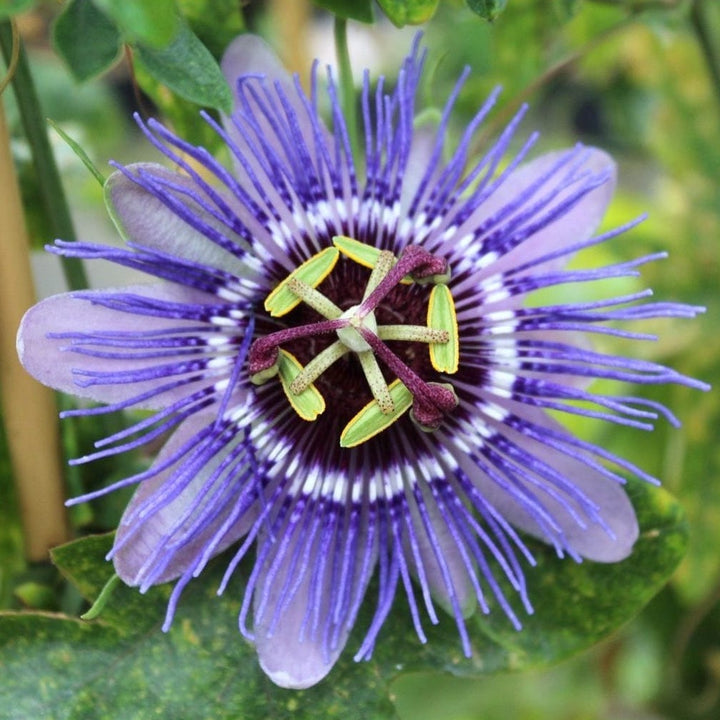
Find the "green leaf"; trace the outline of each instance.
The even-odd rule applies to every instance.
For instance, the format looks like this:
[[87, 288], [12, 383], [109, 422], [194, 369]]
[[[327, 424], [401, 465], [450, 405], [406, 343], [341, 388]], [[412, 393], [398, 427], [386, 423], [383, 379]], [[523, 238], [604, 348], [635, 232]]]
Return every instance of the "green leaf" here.
[[489, 21], [493, 21], [505, 8], [508, 0], [466, 0], [467, 4], [472, 11]]
[[[3, 669], [0, 718], [50, 718], [54, 720], [109, 719], [131, 717], [211, 717], [215, 720], [242, 718], [395, 718], [389, 697], [391, 680], [404, 670], [441, 671], [467, 676], [548, 665], [588, 647], [630, 619], [664, 584], [684, 553], [688, 533], [678, 504], [667, 492], [634, 482], [629, 490], [640, 519], [641, 533], [632, 556], [620, 564], [561, 561], [548, 546], [530, 542], [539, 567], [527, 570], [528, 587], [536, 612], [524, 621], [524, 629], [517, 633], [497, 607], [488, 617], [478, 614], [467, 620], [475, 654], [471, 660], [463, 658], [453, 619], [443, 614], [437, 627], [425, 622], [429, 641], [424, 646], [416, 639], [405, 601], [399, 598], [383, 629], [372, 661], [356, 664], [351, 659], [373, 614], [377, 587], [372, 587], [348, 646], [327, 680], [305, 691], [285, 691], [274, 686], [259, 669], [254, 649], [237, 634], [237, 621], [248, 565], [241, 566], [222, 598], [214, 593], [229, 556], [219, 558], [184, 591], [171, 632], [160, 632], [169, 586], [154, 587], [145, 595], [120, 584], [97, 621], [86, 623], [65, 616], [36, 613], [7, 613], [0, 616], [0, 665]], [[88, 600], [95, 598], [110, 577], [113, 569], [102, 559], [111, 546], [111, 535], [79, 539], [54, 551], [53, 560]]]
[[665, 584], [685, 554], [688, 538], [688, 529], [680, 504], [667, 492], [638, 481], [631, 481], [627, 488], [639, 519], [640, 535], [631, 556], [621, 563], [576, 563], [568, 559], [558, 559], [550, 548], [532, 540], [528, 544], [537, 561], [537, 566], [526, 571], [528, 593], [536, 612], [530, 616], [522, 616], [523, 630], [516, 632], [496, 606], [487, 617], [477, 612], [467, 623], [475, 654], [469, 661], [462, 657], [453, 623], [442, 617], [439, 626], [427, 628], [428, 644], [412, 648], [413, 632], [408, 626], [403, 644], [401, 627], [408, 625], [395, 616], [388, 621], [393, 637], [380, 638], [376, 658], [385, 672], [392, 672], [392, 662], [402, 658], [403, 669], [410, 671], [439, 670], [466, 677], [473, 677], [487, 673], [524, 670], [552, 665], [594, 645], [636, 615]]
[[34, 0], [0, 0], [0, 19], [2, 19], [24, 11], [34, 4]]
[[55, 22], [52, 33], [52, 41], [54, 49], [65, 61], [75, 79], [82, 82], [106, 70], [116, 61], [122, 45], [121, 37], [114, 23], [89, 0], [72, 0], [66, 6]]
[[245, 28], [242, 12], [242, 4], [235, 0], [177, 0], [182, 16], [216, 59], [220, 58], [232, 40], [238, 35], [242, 33]]
[[175, 0], [134, 0], [92, 0], [95, 4], [114, 20], [123, 33], [126, 40], [130, 42], [137, 42], [155, 48], [162, 48], [167, 46], [180, 30], [180, 23], [175, 4]]
[[[265, 720], [315, 720], [319, 718], [371, 718], [378, 720], [396, 718], [385, 679], [377, 676], [375, 667], [346, 658], [333, 674], [333, 680], [305, 691], [285, 691], [272, 684], [259, 667], [254, 648], [238, 634], [237, 623], [242, 588], [239, 577], [220, 599], [214, 594], [225, 563], [214, 562], [204, 580], [192, 583], [184, 592], [172, 630], [164, 634], [160, 629], [168, 596], [167, 587], [154, 588], [145, 595], [123, 585], [117, 588], [98, 621], [83, 622], [60, 615], [11, 613], [0, 615], [0, 663], [3, 669], [0, 693], [0, 719], [48, 718], [59, 720], [142, 718], [212, 718], [216, 720]], [[111, 546], [111, 535], [84, 538], [55, 550], [52, 556], [64, 574], [76, 583], [86, 598], [94, 597], [112, 574], [112, 567], [102, 559]]]
[[341, 18], [356, 20], [367, 23], [371, 23], [374, 21], [372, 4], [372, 0], [313, 0], [315, 5], [328, 10]]
[[22, 603], [24, 607], [34, 609], [42, 609], [54, 606], [56, 599], [55, 593], [53, 588], [46, 584], [32, 581], [20, 583], [14, 590], [14, 594]]
[[398, 27], [423, 23], [429, 20], [435, 14], [440, 0], [376, 0], [391, 22]]
[[189, 27], [183, 24], [180, 30], [168, 47], [159, 50], [141, 45], [137, 45], [137, 57], [147, 71], [156, 79], [182, 97], [200, 105], [214, 108], [228, 113], [232, 112], [232, 94], [216, 60]]
[[72, 150], [98, 182], [102, 188], [105, 183], [105, 176], [99, 171], [83, 148], [74, 140], [56, 123], [52, 120], [48, 118], [48, 123], [63, 140]]
[[212, 154], [217, 156], [227, 151], [227, 147], [220, 137], [207, 123], [198, 121], [198, 105], [172, 92], [140, 62], [134, 62], [135, 78], [142, 91], [149, 96], [158, 108], [162, 116], [178, 135], [188, 142], [204, 147]]

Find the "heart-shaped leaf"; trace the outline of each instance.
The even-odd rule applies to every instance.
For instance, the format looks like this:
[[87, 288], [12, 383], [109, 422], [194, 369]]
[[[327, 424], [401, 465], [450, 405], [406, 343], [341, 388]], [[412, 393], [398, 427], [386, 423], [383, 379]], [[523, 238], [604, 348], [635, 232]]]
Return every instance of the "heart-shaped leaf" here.
[[407, 25], [421, 24], [429, 20], [435, 14], [440, 0], [377, 0], [383, 11], [395, 26], [400, 27]]
[[144, 45], [137, 45], [137, 55], [139, 60], [153, 77], [182, 97], [200, 105], [214, 108], [228, 113], [232, 112], [232, 97], [231, 92], [217, 62], [209, 51], [186, 24], [182, 24], [180, 30], [167, 47], [157, 49]]
[[153, 0], [149, 2], [145, 0], [92, 0], [95, 4], [114, 20], [123, 33], [125, 40], [132, 42], [139, 42], [145, 45], [157, 48], [166, 47], [179, 31], [180, 27], [180, 21], [175, 4], [175, 0]]
[[489, 21], [493, 21], [505, 8], [508, 0], [466, 0], [469, 7], [472, 11]]
[[[0, 709], [1, 718], [51, 717], [55, 720], [78, 720], [82, 718], [160, 717], [265, 718], [370, 717], [379, 719], [396, 717], [389, 696], [389, 683], [403, 670], [446, 671], [464, 677], [552, 664], [595, 643], [635, 615], [664, 584], [685, 551], [687, 532], [680, 507], [667, 492], [634, 482], [629, 488], [640, 519], [641, 533], [631, 557], [619, 564], [581, 563], [558, 559], [548, 547], [532, 544], [539, 566], [527, 572], [528, 587], [536, 609], [521, 632], [515, 631], [502, 613], [477, 614], [468, 621], [475, 654], [469, 661], [463, 657], [452, 618], [443, 616], [438, 626], [428, 628], [428, 644], [422, 645], [415, 636], [405, 602], [399, 599], [382, 632], [372, 661], [355, 664], [351, 656], [373, 614], [372, 604], [366, 604], [348, 648], [327, 679], [306, 691], [289, 691], [274, 687], [259, 668], [254, 650], [237, 632], [237, 617], [244, 586], [239, 571], [223, 597], [214, 594], [224, 568], [222, 557], [185, 590], [171, 632], [160, 632], [169, 586], [154, 588], [146, 596], [124, 586], [118, 586], [98, 621], [82, 622], [65, 616], [34, 613], [8, 613], [0, 617], [0, 665], [3, 669]], [[55, 562], [86, 598], [94, 598], [113, 572], [103, 558], [111, 543], [110, 536], [88, 537], [55, 550]]]
[[120, 34], [114, 22], [94, 5], [91, 0], [72, 0], [64, 8], [62, 13], [58, 16], [53, 28], [53, 45], [56, 51], [65, 61], [77, 81], [84, 81], [108, 69], [118, 57], [122, 43]]
[[0, 3], [0, 20], [26, 10], [33, 4], [35, 0], [2, 0]]

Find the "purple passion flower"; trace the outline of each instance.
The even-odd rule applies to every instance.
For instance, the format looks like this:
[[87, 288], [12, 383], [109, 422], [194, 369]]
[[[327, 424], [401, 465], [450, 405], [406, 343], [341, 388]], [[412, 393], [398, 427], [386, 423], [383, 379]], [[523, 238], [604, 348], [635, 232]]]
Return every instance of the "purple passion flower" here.
[[[153, 275], [154, 282], [117, 289], [68, 293], [47, 299], [26, 313], [19, 333], [18, 352], [29, 373], [53, 388], [108, 405], [73, 410], [64, 415], [93, 415], [130, 409], [151, 410], [126, 430], [96, 442], [97, 451], [74, 462], [104, 458], [164, 437], [165, 444], [151, 468], [72, 502], [86, 501], [120, 487], [137, 485], [109, 555], [121, 580], [144, 591], [156, 584], [175, 580], [164, 628], [169, 628], [182, 589], [222, 550], [237, 547], [219, 592], [252, 546], [256, 555], [238, 620], [243, 634], [255, 643], [262, 668], [276, 684], [292, 688], [308, 687], [326, 676], [346, 643], [373, 574], [375, 613], [354, 658], [368, 659], [400, 587], [405, 592], [418, 638], [424, 642], [423, 617], [439, 623], [438, 605], [454, 618], [465, 654], [472, 653], [465, 620], [474, 611], [500, 610], [519, 629], [519, 614], [532, 612], [523, 572], [535, 563], [518, 530], [543, 540], [561, 556], [612, 563], [628, 556], [638, 535], [637, 518], [622, 486], [626, 474], [654, 481], [634, 465], [572, 435], [545, 411], [556, 410], [647, 430], [660, 415], [677, 422], [664, 406], [638, 397], [608, 397], [586, 389], [593, 378], [629, 383], [703, 385], [655, 363], [591, 350], [581, 333], [605, 333], [633, 341], [650, 337], [617, 327], [616, 322], [662, 317], [693, 317], [701, 308], [647, 300], [648, 291], [598, 301], [527, 305], [524, 297], [538, 289], [637, 275], [637, 268], [662, 253], [596, 269], [563, 270], [576, 251], [607, 241], [635, 224], [593, 236], [615, 187], [615, 165], [605, 153], [582, 146], [524, 162], [535, 134], [514, 155], [507, 151], [521, 112], [479, 160], [469, 158], [472, 141], [496, 96], [485, 102], [450, 153], [444, 143], [462, 75], [435, 127], [415, 128], [415, 99], [425, 56], [417, 41], [390, 92], [381, 78], [373, 91], [366, 73], [362, 87], [363, 153], [353, 154], [332, 76], [322, 99], [314, 70], [309, 98], [260, 39], [242, 35], [230, 46], [222, 65], [235, 96], [235, 112], [220, 125], [204, 116], [226, 144], [232, 170], [154, 121], [139, 125], [175, 169], [143, 163], [118, 168], [106, 183], [107, 205], [127, 247], [57, 241], [50, 251], [68, 257], [106, 260]], [[331, 131], [320, 120], [319, 105], [329, 105]]]

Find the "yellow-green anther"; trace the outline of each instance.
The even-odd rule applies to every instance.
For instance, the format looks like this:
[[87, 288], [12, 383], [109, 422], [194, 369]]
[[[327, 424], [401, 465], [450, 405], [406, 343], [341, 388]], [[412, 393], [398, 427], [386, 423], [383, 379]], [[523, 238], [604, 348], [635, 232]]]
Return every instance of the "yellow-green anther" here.
[[257, 386], [261, 386], [278, 374], [279, 367], [278, 362], [268, 368], [250, 376], [251, 383]]
[[378, 327], [378, 336], [383, 340], [391, 340], [432, 343], [447, 343], [450, 338], [448, 331], [431, 328], [424, 326], [400, 325], [383, 325]]
[[301, 298], [293, 292], [289, 286], [289, 280], [295, 278], [315, 289], [328, 275], [334, 267], [339, 257], [339, 251], [334, 247], [328, 247], [305, 262], [297, 268], [268, 295], [264, 304], [265, 309], [274, 317], [280, 317], [288, 313], [301, 302]]
[[[375, 268], [382, 253], [387, 252], [361, 242], [349, 237], [343, 236], [334, 236], [333, 243], [338, 250], [344, 255], [355, 262], [367, 268]], [[401, 280], [401, 284], [409, 284], [413, 282], [412, 278], [407, 276]], [[397, 261], [393, 254], [393, 265]]]
[[378, 258], [382, 250], [345, 236], [336, 236], [332, 238], [334, 246], [344, 255], [355, 262], [365, 267], [374, 268]]
[[314, 421], [326, 409], [325, 401], [323, 397], [314, 385], [310, 384], [303, 392], [296, 394], [290, 389], [293, 382], [303, 370], [301, 363], [290, 353], [280, 348], [279, 355], [279, 375], [283, 389], [288, 400], [295, 411], [303, 420]]
[[341, 316], [343, 311], [339, 308], [330, 300], [317, 290], [300, 279], [296, 277], [289, 277], [287, 280], [287, 285], [290, 290], [305, 303], [327, 319], [335, 319]]
[[384, 430], [395, 422], [400, 417], [409, 410], [413, 402], [413, 397], [409, 390], [399, 380], [395, 380], [389, 387], [389, 392], [394, 406], [393, 413], [383, 414], [376, 400], [371, 401], [352, 418], [345, 427], [340, 438], [340, 447], [352, 447], [362, 444]]
[[372, 394], [382, 414], [386, 415], [392, 413], [394, 409], [394, 404], [384, 377], [375, 356], [371, 350], [356, 354], [358, 358]]
[[295, 378], [290, 385], [290, 391], [296, 395], [302, 394], [307, 388], [335, 362], [350, 351], [341, 341], [336, 341], [313, 358]]
[[449, 266], [445, 273], [432, 275], [421, 278], [415, 278], [415, 282], [420, 285], [425, 285], [432, 284], [436, 285], [443, 284], [447, 284], [451, 278], [451, 270]]
[[429, 346], [430, 358], [432, 365], [437, 371], [452, 374], [458, 371], [459, 357], [459, 339], [457, 319], [453, 297], [448, 287], [442, 283], [433, 287], [430, 294], [427, 317], [427, 324], [430, 329], [441, 330], [447, 333], [449, 339], [445, 342], [431, 342]]

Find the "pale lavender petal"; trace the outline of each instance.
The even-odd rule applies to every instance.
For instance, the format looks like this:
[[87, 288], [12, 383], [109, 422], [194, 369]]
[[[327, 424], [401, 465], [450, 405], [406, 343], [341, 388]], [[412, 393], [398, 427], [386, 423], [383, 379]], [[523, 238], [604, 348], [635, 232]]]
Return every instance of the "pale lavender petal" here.
[[[636, 514], [624, 488], [619, 482], [609, 478], [569, 455], [565, 455], [543, 444], [524, 439], [530, 452], [568, 479], [597, 509], [597, 513], [603, 522], [587, 523], [587, 527], [583, 528], [568, 519], [566, 513], [562, 512], [554, 500], [547, 501], [553, 515], [559, 522], [570, 547], [583, 557], [593, 561], [606, 562], [618, 562], [629, 556], [638, 537], [639, 529]], [[556, 433], [566, 432], [562, 426], [546, 414], [537, 412], [534, 419], [537, 423]], [[533, 534], [537, 534], [537, 527], [533, 528], [534, 522], [517, 522], [517, 526]]]
[[242, 240], [225, 224], [213, 216], [193, 198], [200, 200], [207, 206], [212, 206], [212, 201], [201, 191], [194, 179], [153, 163], [136, 163], [115, 172], [107, 179], [105, 186], [106, 203], [110, 214], [122, 236], [132, 243], [192, 262], [223, 269], [241, 277], [249, 272], [247, 265], [231, 253], [219, 246], [199, 230], [189, 224], [178, 215], [177, 210], [167, 205], [147, 188], [150, 183], [156, 183], [158, 194], [162, 189], [179, 204], [185, 206], [186, 212], [197, 220], [198, 225], [206, 225], [217, 233], [228, 237], [229, 241], [236, 243], [238, 253], [242, 248]]
[[141, 481], [120, 522], [111, 554], [116, 571], [126, 584], [143, 588], [177, 578], [188, 572], [199, 572], [210, 557], [221, 552], [246, 534], [257, 516], [256, 492], [254, 488], [254, 478], [242, 474], [247, 471], [247, 460], [237, 442], [223, 443], [213, 442], [212, 427], [216, 420], [215, 413], [205, 413], [185, 421], [173, 434]]
[[[265, 134], [265, 139], [270, 141], [283, 154], [289, 149], [278, 142], [277, 128], [287, 129], [282, 117], [272, 118], [265, 110], [274, 106], [280, 113], [290, 112], [308, 146], [313, 147], [318, 136], [328, 147], [332, 147], [332, 137], [318, 117], [311, 117], [309, 100], [301, 92], [299, 84], [284, 67], [271, 47], [262, 38], [246, 33], [236, 38], [227, 48], [222, 59], [221, 68], [235, 96], [236, 110], [243, 114], [250, 108], [254, 109], [252, 120], [258, 124], [255, 130]], [[244, 143], [243, 135], [235, 124], [225, 118], [225, 125], [232, 138], [242, 147]], [[256, 91], [244, 93], [243, 83], [247, 81]], [[278, 120], [278, 125], [269, 121]]]
[[[314, 587], [311, 582], [311, 573], [305, 572], [293, 599], [283, 610], [277, 620], [273, 623], [271, 610], [276, 608], [282, 597], [282, 584], [288, 580], [286, 569], [281, 567], [278, 578], [267, 583], [267, 573], [263, 573], [259, 579], [258, 598], [266, 595], [269, 606], [267, 617], [254, 622], [255, 641], [261, 667], [274, 683], [282, 687], [294, 689], [303, 689], [316, 684], [327, 675], [344, 648], [351, 628], [346, 626], [342, 631], [333, 650], [324, 648], [323, 638], [301, 638], [303, 624], [307, 624], [306, 614], [313, 608]], [[327, 583], [322, 586], [322, 606], [317, 610], [324, 615], [328, 614], [332, 589]]]
[[[505, 451], [505, 439], [525, 454], [525, 460], [503, 465], [483, 454], [482, 446], [473, 452], [484, 458], [479, 465], [464, 450], [464, 445], [447, 439], [456, 461], [488, 502], [512, 525], [555, 546], [558, 550], [595, 561], [614, 562], [624, 559], [629, 555], [638, 536], [638, 525], [634, 510], [619, 479], [613, 479], [580, 459], [584, 455], [572, 453], [566, 454], [534, 437], [497, 424], [496, 434], [491, 436], [492, 453]], [[543, 430], [562, 432], [562, 427], [543, 413], [531, 409], [523, 409], [523, 416], [531, 416], [541, 434]], [[492, 477], [487, 474], [488, 467], [494, 472]]]
[[248, 75], [258, 77], [263, 76], [270, 87], [278, 82], [289, 95], [295, 95], [293, 83], [290, 73], [286, 70], [273, 50], [264, 40], [257, 36], [249, 34], [243, 34], [234, 39], [225, 51], [221, 64], [221, 68], [233, 92], [237, 91], [236, 81], [243, 76]]
[[[582, 161], [573, 169], [578, 178], [588, 174], [606, 178], [604, 182], [586, 194], [557, 219], [531, 236], [488, 268], [488, 272], [501, 272], [521, 264], [526, 264], [537, 258], [578, 245], [589, 239], [599, 226], [614, 193], [616, 182], [616, 164], [606, 152], [592, 148], [582, 148], [578, 153]], [[479, 208], [477, 220], [489, 217], [503, 208], [518, 201], [531, 185], [550, 170], [565, 155], [570, 155], [572, 151], [546, 154], [521, 166], [507, 178]], [[540, 266], [539, 271], [544, 272], [563, 267], [573, 255], [569, 254]], [[577, 189], [578, 182], [558, 192], [552, 200], [551, 206], [557, 206]]]
[[[345, 646], [373, 568], [376, 554], [373, 543], [368, 541], [370, 529], [359, 524], [360, 514], [344, 503], [340, 504], [325, 496], [311, 497], [303, 493], [293, 501], [292, 511], [285, 521], [263, 529], [259, 540], [257, 577], [253, 579], [254, 599], [253, 635], [262, 668], [276, 684], [290, 688], [305, 688], [317, 683], [329, 672]], [[325, 486], [332, 489], [332, 483], [325, 482]]]
[[574, 251], [587, 243], [598, 227], [614, 191], [616, 172], [615, 164], [607, 154], [594, 148], [579, 147], [572, 150], [549, 153], [515, 168], [510, 167], [494, 179], [483, 182], [468, 201], [455, 198], [456, 209], [448, 210], [443, 222], [438, 225], [439, 243], [428, 245], [446, 254], [456, 270], [469, 269], [474, 283], [523, 267], [522, 276], [559, 270], [568, 262]]
[[455, 614], [454, 602], [458, 606], [463, 617], [469, 617], [474, 613], [478, 601], [471, 577], [477, 574], [477, 568], [463, 544], [458, 538], [458, 533], [451, 530], [446, 515], [440, 512], [435, 502], [426, 498], [422, 502], [423, 509], [427, 516], [427, 524], [423, 522], [417, 507], [420, 502], [411, 507], [408, 523], [412, 530], [421, 561], [418, 563], [406, 540], [405, 552], [417, 578], [420, 564], [430, 591], [434, 599], [451, 615]]
[[[259, 37], [245, 34], [238, 37], [230, 45], [223, 56], [221, 67], [235, 96], [235, 109], [232, 117], [222, 117], [231, 144], [236, 173], [239, 179], [247, 178], [245, 184], [250, 190], [259, 180], [261, 190], [273, 196], [273, 174], [282, 165], [284, 170], [300, 170], [292, 166], [305, 152], [310, 163], [317, 160], [318, 139], [326, 150], [332, 147], [332, 138], [320, 120], [309, 109], [311, 103], [301, 94], [300, 87], [283, 67], [274, 51]], [[283, 198], [279, 195], [277, 207], [283, 207]], [[256, 195], [262, 200], [262, 191]]]
[[[213, 333], [198, 327], [198, 320], [138, 314], [132, 311], [120, 312], [114, 307], [108, 307], [107, 302], [116, 300], [132, 305], [147, 302], [187, 304], [191, 307], [202, 307], [217, 299], [196, 291], [173, 284], [127, 286], [121, 290], [95, 291], [79, 294], [63, 294], [48, 298], [30, 309], [23, 318], [17, 340], [18, 355], [26, 370], [44, 384], [63, 392], [101, 402], [117, 403], [142, 395], [169, 381], [169, 365], [175, 365], [175, 379], [181, 380], [192, 375], [192, 368], [183, 369], [191, 358], [178, 354], [174, 357], [153, 349], [152, 335], [169, 335], [182, 344], [182, 338], [199, 338], [200, 345], [195, 347], [197, 362], [208, 364], [215, 353], [202, 355], [203, 338], [209, 341]], [[146, 398], [135, 406], [141, 408], [164, 408], [177, 397], [187, 394], [188, 386]], [[128, 375], [134, 372], [141, 373], [134, 382]], [[137, 349], [129, 348], [130, 338], [135, 342]], [[201, 384], [212, 384], [212, 378], [205, 378]]]
[[[437, 126], [433, 125], [424, 125], [414, 131], [413, 135], [402, 185], [402, 192], [400, 200], [403, 209], [407, 209], [411, 202], [415, 197], [420, 185], [424, 178], [424, 174], [436, 148], [436, 140]], [[440, 171], [436, 170], [435, 175]]]

